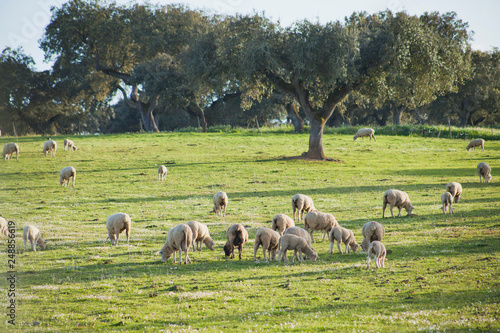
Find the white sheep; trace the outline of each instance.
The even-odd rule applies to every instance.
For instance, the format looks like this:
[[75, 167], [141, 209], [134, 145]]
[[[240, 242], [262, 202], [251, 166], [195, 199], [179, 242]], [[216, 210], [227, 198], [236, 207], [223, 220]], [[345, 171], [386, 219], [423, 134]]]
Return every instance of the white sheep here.
[[78, 149], [72, 140], [68, 139], [65, 139], [64, 142], [64, 149], [65, 151], [69, 148], [73, 150], [74, 151], [78, 150]]
[[446, 186], [446, 191], [450, 193], [452, 196], [454, 202], [457, 203], [458, 203], [461, 197], [462, 191], [462, 187], [460, 183], [454, 182], [449, 182]]
[[73, 187], [75, 187], [76, 174], [76, 170], [73, 166], [69, 166], [62, 169], [61, 168], [60, 175], [60, 185], [68, 187], [70, 181], [72, 177], [73, 180]]
[[297, 194], [292, 197], [293, 221], [297, 220], [296, 219], [295, 215], [297, 210], [298, 210], [298, 216], [299, 221], [303, 219], [304, 217], [304, 212], [308, 213], [309, 212], [315, 210], [315, 209], [312, 198], [306, 195], [301, 194]]
[[107, 218], [106, 225], [108, 232], [108, 236], [113, 245], [118, 245], [119, 237], [121, 232], [125, 231], [127, 238], [127, 246], [129, 243], [129, 238], [131, 226], [131, 219], [129, 215], [125, 213], [115, 213]]
[[50, 152], [50, 155], [54, 157], [56, 156], [57, 146], [57, 145], [56, 141], [52, 140], [49, 140], [45, 142], [43, 148], [43, 153], [46, 157], [49, 152]]
[[158, 181], [162, 181], [166, 179], [167, 173], [167, 169], [164, 165], [160, 165], [158, 169]]
[[398, 216], [401, 216], [401, 210], [403, 207], [407, 211], [408, 215], [412, 214], [414, 208], [411, 204], [408, 194], [405, 192], [393, 189], [390, 189], [385, 192], [383, 196], [383, 219], [385, 216], [385, 210], [388, 202], [389, 204], [392, 217], [394, 218], [393, 207], [396, 206], [399, 210]]
[[284, 235], [287, 234], [291, 234], [304, 238], [309, 246], [311, 246], [311, 237], [309, 233], [305, 230], [302, 228], [295, 226], [296, 227], [291, 227], [286, 229], [284, 233]]
[[182, 251], [185, 255], [185, 264], [191, 263], [191, 261], [188, 254], [190, 246], [193, 240], [192, 229], [186, 224], [179, 224], [168, 231], [165, 244], [160, 251], [161, 257], [161, 262], [166, 262], [170, 257], [173, 252], [173, 263], [176, 264], [176, 252], [179, 251], [179, 264], [182, 264]]
[[4, 218], [0, 216], [0, 237], [7, 236], [8, 236], [8, 227], [7, 220]]
[[367, 262], [367, 269], [369, 269], [369, 264], [372, 254], [374, 257], [377, 269], [385, 266], [384, 263], [387, 252], [385, 246], [379, 241], [374, 241], [372, 242], [371, 242], [368, 249]]
[[[262, 245], [263, 251], [263, 257], [266, 262], [269, 260], [276, 260], [276, 253], [278, 249], [279, 245], [280, 234], [276, 231], [271, 229], [262, 227], [263, 228], [258, 229], [255, 237], [254, 254], [254, 261], [257, 261], [256, 256], [259, 246]], [[268, 259], [266, 259], [266, 250], [268, 253]]]
[[43, 251], [46, 247], [46, 242], [42, 237], [40, 231], [37, 227], [33, 226], [26, 226], [23, 230], [23, 239], [26, 252], [27, 250], [27, 241], [29, 241], [31, 245], [31, 249], [36, 252], [36, 245], [38, 244], [41, 248]]
[[451, 214], [453, 214], [453, 210], [452, 206], [453, 202], [453, 197], [451, 193], [449, 192], [445, 192], [441, 197], [442, 206], [441, 209], [443, 210], [443, 214], [446, 214], [446, 211], [448, 210], [448, 206]]
[[310, 233], [312, 243], [315, 243], [313, 235], [313, 230], [322, 230], [326, 233], [323, 236], [323, 241], [325, 240], [325, 236], [329, 234], [332, 228], [338, 225], [338, 223], [335, 218], [332, 214], [320, 212], [315, 210], [306, 214], [304, 221], [304, 228], [307, 232], [310, 228], [309, 234]]
[[334, 241], [337, 241], [337, 247], [340, 254], [342, 254], [341, 243], [344, 243], [346, 247], [345, 253], [350, 253], [349, 247], [355, 253], [359, 247], [355, 240], [352, 230], [347, 229], [339, 226], [335, 226], [337, 227], [332, 228], [329, 235], [330, 245], [330, 254], [334, 253], [333, 252]]
[[[210, 236], [209, 231], [207, 225], [201, 223], [196, 221], [188, 221], [186, 224], [191, 228], [192, 232], [192, 251], [201, 251], [201, 243], [205, 244], [209, 249], [213, 251], [215, 247], [215, 243]], [[194, 246], [196, 241], [196, 247]]]
[[374, 241], [381, 241], [384, 236], [385, 232], [385, 229], [383, 225], [377, 222], [373, 221], [364, 224], [362, 228], [362, 234], [364, 238], [361, 245], [363, 252], [367, 252], [370, 243]]
[[480, 139], [474, 139], [470, 141], [466, 148], [468, 152], [472, 147], [474, 151], [475, 149], [475, 147], [481, 147], [483, 152], [484, 152], [484, 146], [485, 140], [478, 138]]
[[280, 263], [283, 256], [284, 256], [286, 262], [288, 262], [287, 251], [290, 250], [294, 250], [294, 256], [292, 260], [293, 262], [298, 254], [298, 259], [302, 262], [304, 261], [302, 255], [305, 254], [310, 259], [314, 262], [318, 256], [316, 252], [309, 246], [304, 238], [294, 235], [290, 234], [286, 234], [280, 237], [279, 243], [280, 248], [278, 260]]
[[226, 233], [227, 241], [224, 247], [224, 251], [226, 256], [230, 256], [232, 260], [234, 257], [234, 246], [238, 247], [239, 253], [239, 259], [242, 260], [242, 252], [243, 246], [248, 240], [248, 233], [242, 224], [237, 223], [233, 225], [228, 228]]
[[18, 160], [19, 152], [20, 151], [19, 147], [17, 143], [12, 142], [4, 145], [3, 149], [3, 153], [2, 155], [4, 159], [11, 160], [14, 153], [16, 154], [16, 160]]
[[228, 197], [226, 193], [222, 191], [219, 191], [214, 195], [213, 200], [213, 204], [214, 204], [212, 213], [213, 212], [215, 212], [216, 216], [223, 216], [222, 213], [223, 213], [225, 217], [226, 213], [226, 208], [228, 204]]
[[370, 137], [370, 142], [372, 138], [376, 141], [374, 134], [375, 130], [374, 130], [370, 128], [362, 128], [364, 129], [359, 129], [353, 138], [353, 142], [357, 140], [357, 138], [362, 137], [362, 138], [364, 142], [364, 137]]
[[483, 162], [480, 162], [477, 167], [477, 171], [479, 176], [480, 182], [482, 182], [484, 178], [484, 183], [488, 183], [490, 182], [492, 178], [491, 173], [491, 168], [487, 163]]
[[295, 226], [293, 219], [288, 216], [285, 214], [277, 214], [273, 217], [272, 221], [272, 225], [271, 229], [274, 230], [278, 231], [281, 237], [287, 228]]

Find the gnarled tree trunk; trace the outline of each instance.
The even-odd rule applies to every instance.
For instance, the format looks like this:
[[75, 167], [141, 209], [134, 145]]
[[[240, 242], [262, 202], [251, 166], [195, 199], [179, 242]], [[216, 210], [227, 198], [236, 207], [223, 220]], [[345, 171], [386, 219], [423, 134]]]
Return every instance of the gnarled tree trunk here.
[[191, 102], [187, 109], [187, 111], [196, 116], [201, 120], [202, 132], [205, 133], [207, 132], [207, 125], [203, 109], [197, 104], [193, 102]]
[[289, 118], [290, 118], [295, 129], [295, 133], [302, 133], [304, 130], [304, 122], [303, 120], [298, 113], [293, 102], [286, 104], [286, 109], [288, 113]]
[[326, 121], [322, 121], [315, 118], [311, 119], [310, 126], [309, 149], [307, 153], [303, 154], [305, 158], [306, 157], [312, 159], [325, 160], [326, 158], [323, 148], [323, 132]]
[[401, 124], [401, 120], [402, 114], [405, 109], [405, 107], [394, 105], [393, 108], [393, 124], [395, 125], [399, 125]]
[[158, 96], [154, 100], [147, 104], [140, 101], [138, 93], [138, 88], [135, 84], [131, 93], [130, 98], [135, 104], [140, 114], [145, 130], [149, 132], [159, 132], [159, 131], [156, 125], [155, 119], [153, 113], [154, 110], [158, 104]]

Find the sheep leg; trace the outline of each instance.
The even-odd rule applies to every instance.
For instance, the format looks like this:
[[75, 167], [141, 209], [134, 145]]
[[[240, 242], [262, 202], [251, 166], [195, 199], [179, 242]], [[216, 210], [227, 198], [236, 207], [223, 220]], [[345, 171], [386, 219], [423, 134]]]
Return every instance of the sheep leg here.
[[449, 207], [450, 214], [453, 214], [453, 209], [451, 204]]
[[113, 245], [117, 246], [118, 244], [119, 239], [120, 235], [119, 231], [116, 236], [115, 244]]
[[384, 213], [385, 215], [385, 211], [387, 204], [387, 203], [384, 199], [383, 206], [383, 218], [385, 218]]
[[284, 256], [285, 262], [289, 262], [287, 255], [287, 250], [284, 250], [283, 254]]
[[371, 258], [370, 259], [370, 254], [368, 254], [367, 259], [367, 269], [369, 269], [369, 265]]
[[327, 231], [325, 229], [322, 241], [324, 242], [325, 240], [325, 236], [327, 235]]
[[390, 204], [390, 209], [392, 218], [394, 218], [393, 210], [393, 206], [391, 205]]
[[185, 264], [191, 263], [191, 261], [189, 257], [188, 252], [189, 249], [187, 247], [184, 251], [185, 255]]
[[346, 255], [348, 253], [350, 253], [349, 244], [347, 243], [345, 243], [346, 249], [345, 247], [345, 251]]
[[[296, 209], [297, 208], [293, 207], [293, 220], [296, 221]], [[300, 212], [299, 213], [300, 215]]]
[[242, 245], [240, 245], [239, 247], [238, 245], [239, 256], [239, 260], [243, 259], [242, 258]]
[[337, 247], [340, 254], [342, 254], [342, 252], [341, 245], [339, 240], [337, 240]]
[[333, 250], [334, 242], [330, 242], [330, 254], [334, 253], [333, 252]]
[[31, 248], [31, 250], [36, 252], [36, 245], [33, 240], [30, 240]]
[[302, 262], [303, 264], [304, 261], [302, 253], [303, 252], [299, 250], [298, 252], [299, 258], [298, 258], [300, 262]]
[[75, 187], [76, 175], [77, 174], [73, 175], [73, 187]]
[[310, 235], [312, 243], [315, 243], [315, 241], [313, 237], [313, 233], [314, 229], [311, 229], [310, 231]]
[[398, 207], [399, 213], [398, 212], [398, 217], [401, 216], [401, 211], [402, 207]]
[[177, 263], [176, 262], [176, 252], [174, 249], [173, 254], [173, 264]]
[[[256, 256], [258, 249], [260, 244], [256, 241], [255, 240], [254, 251], [254, 261], [257, 261]], [[263, 247], [264, 253], [264, 259], [265, 257], [265, 251]]]

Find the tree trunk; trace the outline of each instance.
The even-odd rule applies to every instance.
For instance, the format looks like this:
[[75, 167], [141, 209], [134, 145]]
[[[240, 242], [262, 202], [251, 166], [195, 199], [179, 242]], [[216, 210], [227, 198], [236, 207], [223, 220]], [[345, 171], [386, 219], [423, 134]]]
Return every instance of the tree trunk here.
[[326, 121], [320, 121], [313, 117], [311, 120], [310, 126], [309, 149], [307, 153], [303, 154], [305, 158], [306, 157], [312, 159], [325, 160], [326, 158], [323, 148], [323, 132]]
[[203, 109], [197, 104], [193, 102], [191, 102], [187, 109], [188, 112], [197, 117], [199, 117], [200, 120], [201, 118], [202, 132], [205, 133], [207, 132], [207, 125]]
[[298, 113], [293, 102], [286, 104], [286, 109], [288, 113], [289, 118], [290, 118], [295, 129], [295, 133], [302, 133], [304, 130], [304, 122], [303, 120]]
[[158, 104], [158, 97], [157, 97], [147, 105], [146, 103], [142, 103], [139, 98], [137, 85], [134, 85], [131, 93], [130, 98], [135, 104], [140, 114], [145, 130], [149, 132], [159, 132], [154, 119], [153, 111]]
[[403, 107], [399, 107], [395, 105], [393, 107], [393, 125], [399, 125], [401, 124], [401, 120], [402, 114], [405, 108]]

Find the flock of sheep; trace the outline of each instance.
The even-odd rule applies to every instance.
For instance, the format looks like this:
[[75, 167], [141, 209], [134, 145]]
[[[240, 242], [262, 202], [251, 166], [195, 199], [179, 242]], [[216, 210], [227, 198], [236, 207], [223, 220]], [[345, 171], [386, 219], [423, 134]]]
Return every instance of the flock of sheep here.
[[[278, 214], [273, 217], [271, 228], [261, 228], [256, 232], [254, 247], [254, 260], [257, 261], [257, 250], [262, 246], [264, 260], [288, 261], [287, 251], [294, 251], [293, 262], [296, 258], [303, 263], [305, 257], [315, 262], [318, 256], [310, 244], [314, 243], [313, 230], [323, 231], [323, 242], [328, 235], [331, 254], [336, 241], [338, 250], [342, 254], [341, 244], [345, 244], [345, 253], [356, 252], [359, 247], [355, 240], [353, 231], [340, 226], [332, 214], [321, 212], [315, 208], [311, 197], [301, 194], [296, 194], [292, 198], [293, 219], [285, 214]], [[179, 252], [179, 262], [182, 263], [182, 252], [186, 264], [191, 262], [188, 252], [191, 247], [193, 251], [200, 251], [202, 243], [211, 250], [215, 250], [215, 243], [211, 237], [207, 225], [194, 221], [174, 226], [168, 231], [165, 243], [159, 253], [163, 262], [167, 261], [173, 254], [173, 262], [176, 263], [176, 252]], [[367, 269], [372, 256], [374, 256], [377, 268], [383, 267], [387, 250], [381, 242], [384, 235], [384, 228], [382, 224], [372, 221], [363, 225], [362, 230], [363, 240], [360, 247], [367, 256]], [[237, 223], [229, 227], [226, 232], [227, 241], [224, 247], [225, 255], [234, 259], [234, 252], [237, 247], [240, 260], [242, 257], [243, 246], [248, 240], [248, 232], [242, 224]], [[117, 246], [121, 232], [125, 231], [128, 245], [132, 221], [127, 213], [116, 213], [107, 218], [106, 225], [111, 243]], [[394, 189], [388, 189], [383, 196], [383, 219], [387, 203], [394, 218], [393, 208], [398, 207], [400, 217], [402, 207], [410, 215], [414, 209], [407, 193]], [[462, 186], [456, 182], [449, 182], [446, 187], [446, 191], [441, 197], [443, 215], [448, 209], [453, 215], [453, 203], [458, 203], [462, 193]], [[46, 244], [36, 226], [26, 226], [23, 231], [25, 251], [29, 240], [32, 250], [36, 252], [36, 244], [45, 250]], [[225, 216], [228, 200], [227, 193], [220, 191], [213, 196], [213, 211], [216, 216]], [[72, 178], [74, 188], [76, 177], [76, 168], [69, 166], [60, 170], [60, 186], [68, 186]], [[487, 183], [492, 179], [490, 166], [482, 161], [476, 168], [481, 181]], [[11, 160], [14, 153], [19, 158], [19, 144], [11, 142], [3, 147], [3, 158]], [[57, 142], [50, 139], [43, 144], [43, 154], [55, 157], [57, 148]], [[358, 130], [353, 139], [368, 137], [376, 141], [373, 129], [366, 128]], [[466, 149], [481, 147], [484, 152], [484, 139], [476, 139], [470, 141]], [[6, 219], [0, 216], [0, 236], [7, 236], [8, 232]], [[158, 181], [166, 180], [167, 168], [162, 164], [158, 169]], [[64, 150], [71, 149], [76, 152], [77, 148], [72, 140], [64, 139]], [[296, 220], [304, 222], [304, 229], [294, 225]]]

